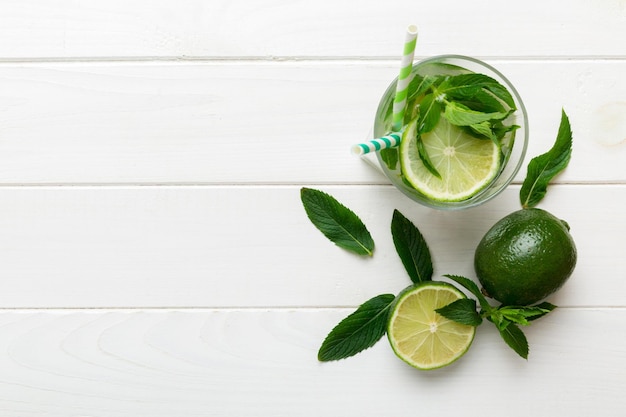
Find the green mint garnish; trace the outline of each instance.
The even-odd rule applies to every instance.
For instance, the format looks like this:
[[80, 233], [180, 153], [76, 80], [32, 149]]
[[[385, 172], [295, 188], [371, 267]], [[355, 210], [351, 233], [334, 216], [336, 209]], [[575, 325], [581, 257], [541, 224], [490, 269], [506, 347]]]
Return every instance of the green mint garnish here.
[[358, 216], [352, 211], [328, 194], [321, 191], [309, 188], [301, 188], [301, 199], [307, 215], [311, 222], [330, 240], [340, 247], [360, 255], [365, 255], [372, 256], [374, 249], [374, 242], [368, 230]]
[[520, 191], [520, 201], [523, 208], [530, 208], [536, 206], [544, 197], [547, 191], [547, 187], [551, 179], [564, 169], [568, 164], [571, 157], [572, 147], [572, 133], [569, 120], [564, 110], [562, 110], [562, 116], [556, 140], [552, 148], [546, 153], [532, 159], [528, 165], [527, 174]]
[[435, 310], [436, 312], [449, 319], [462, 324], [474, 326], [477, 326], [481, 324], [483, 320], [481, 316], [477, 311], [476, 301], [472, 299], [466, 298], [457, 300], [441, 308]]
[[497, 312], [502, 315], [502, 319], [521, 325], [526, 326], [530, 324], [530, 321], [543, 316], [551, 311], [555, 306], [551, 309], [546, 309], [539, 306], [517, 307], [504, 306], [499, 308]]
[[544, 313], [527, 317], [528, 321], [532, 321], [542, 317], [557, 308], [557, 306], [552, 304], [548, 302], [543, 302], [534, 306], [535, 307], [541, 309], [545, 312]]
[[432, 280], [433, 268], [430, 252], [426, 242], [422, 235], [416, 226], [402, 214], [398, 210], [394, 210], [391, 225], [391, 231], [394, 244], [397, 252], [409, 276], [413, 283], [418, 283]]
[[330, 361], [342, 359], [352, 356], [372, 346], [385, 335], [389, 312], [395, 296], [391, 294], [381, 294], [367, 301], [333, 328], [324, 341], [318, 352], [318, 361]]
[[[433, 130], [443, 115], [451, 124], [462, 128], [466, 128], [475, 136], [492, 140], [498, 145], [505, 134], [514, 130], [518, 126], [504, 126], [502, 121], [509, 117], [516, 109], [514, 100], [509, 91], [504, 86], [494, 79], [483, 74], [468, 73], [451, 76], [429, 76], [421, 77], [417, 74], [409, 86], [409, 107], [414, 109], [415, 114], [406, 114], [411, 119], [417, 119], [416, 140], [418, 154], [426, 169], [437, 178], [442, 177], [431, 161], [421, 139], [423, 135]], [[398, 161], [384, 159], [388, 167]]]
[[476, 297], [480, 305], [482, 310], [488, 311], [492, 308], [491, 306], [484, 296], [476, 283], [468, 278], [462, 276], [456, 275], [446, 274], [444, 276], [456, 282], [469, 291]]
[[498, 329], [502, 338], [508, 346], [512, 348], [518, 355], [525, 359], [528, 359], [529, 347], [528, 342], [523, 332], [519, 327], [512, 323], [508, 322], [507, 325], [503, 326], [502, 328], [498, 327]]
[[417, 130], [420, 135], [432, 131], [439, 121], [441, 115], [442, 103], [432, 93], [424, 96], [424, 97], [419, 106], [419, 115], [417, 123]]
[[379, 151], [382, 160], [388, 168], [388, 169], [393, 170], [395, 169], [398, 163], [399, 156], [397, 148], [386, 148]]
[[407, 102], [412, 101], [422, 94], [429, 90], [431, 86], [440, 80], [440, 76], [427, 75], [423, 77], [417, 74], [415, 74], [408, 88], [407, 93]]
[[494, 101], [486, 95], [480, 93], [487, 91], [505, 103], [510, 109], [515, 109], [515, 104], [513, 98], [508, 90], [496, 80], [484, 74], [471, 73], [449, 77], [442, 83], [441, 88], [447, 95], [458, 101], [473, 98], [483, 97], [479, 102], [489, 103], [493, 105]]
[[480, 311], [476, 311], [477, 307], [475, 300], [458, 300], [436, 311], [443, 316], [449, 319], [463, 324], [477, 326], [481, 324], [483, 318], [494, 323], [505, 343], [523, 358], [527, 360], [529, 350], [527, 340], [523, 332], [517, 325], [527, 326], [531, 321], [544, 316], [557, 307], [552, 304], [545, 302], [532, 306], [491, 306], [474, 281], [458, 275], [444, 275], [448, 278], [461, 285], [476, 297], [480, 306]]
[[474, 110], [461, 103], [451, 101], [446, 104], [444, 116], [451, 124], [458, 126], [468, 126], [490, 121], [502, 120], [508, 116], [509, 112], [491, 112], [487, 113]]
[[416, 131], [417, 139], [416, 141], [418, 153], [420, 159], [429, 172], [436, 177], [442, 179], [440, 174], [432, 163], [423, 144], [421, 137], [424, 134], [434, 129], [440, 119], [443, 105], [433, 93], [431, 93], [424, 96], [418, 108], [419, 110], [419, 115], [417, 121], [417, 127]]
[[[427, 152], [419, 133], [418, 135], [416, 143], [419, 157], [421, 161], [425, 167], [431, 174], [440, 179], [442, 178], [440, 174], [430, 159]], [[409, 185], [410, 188], [413, 188], [413, 185]]]

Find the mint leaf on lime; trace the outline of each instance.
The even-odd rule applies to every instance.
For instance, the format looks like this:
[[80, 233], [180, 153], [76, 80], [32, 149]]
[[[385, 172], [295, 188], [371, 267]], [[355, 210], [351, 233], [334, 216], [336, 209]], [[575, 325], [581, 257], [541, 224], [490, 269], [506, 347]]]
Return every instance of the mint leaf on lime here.
[[418, 129], [418, 135], [426, 133], [432, 130], [437, 124], [440, 118], [443, 105], [432, 93], [425, 95], [419, 106], [419, 114], [417, 123]]
[[527, 174], [520, 190], [520, 201], [523, 208], [530, 208], [536, 206], [545, 196], [549, 182], [553, 178], [567, 166], [571, 157], [572, 147], [572, 132], [568, 117], [563, 109], [562, 116], [556, 140], [552, 148], [546, 153], [532, 159], [528, 165]]
[[301, 188], [301, 199], [307, 215], [311, 222], [330, 240], [340, 247], [360, 255], [367, 255], [372, 256], [374, 249], [374, 243], [370, 233], [357, 215], [330, 195], [321, 191], [309, 188]]
[[433, 268], [430, 251], [424, 238], [416, 226], [401, 213], [396, 209], [393, 213], [391, 228], [392, 237], [397, 252], [410, 278], [414, 283], [418, 283], [432, 280]]
[[435, 310], [436, 312], [449, 319], [459, 323], [473, 326], [477, 326], [481, 324], [483, 319], [477, 311], [476, 302], [474, 299], [464, 298], [455, 301], [441, 308]]
[[419, 113], [417, 118], [416, 141], [415, 141], [419, 157], [424, 166], [431, 174], [440, 179], [441, 179], [441, 175], [433, 164], [425, 148], [422, 138], [422, 134], [429, 132], [435, 128], [441, 117], [443, 105], [440, 101], [437, 100], [433, 93], [429, 93], [424, 96], [419, 106]]
[[318, 352], [318, 361], [330, 361], [343, 359], [354, 355], [374, 345], [386, 332], [387, 321], [390, 308], [396, 296], [389, 294], [383, 294], [372, 298], [364, 303], [332, 329], [325, 339]]
[[424, 145], [421, 135], [418, 134], [416, 141], [416, 146], [418, 151], [418, 155], [425, 168], [433, 175], [441, 180], [441, 175], [433, 164]]
[[478, 300], [482, 310], [490, 313], [493, 309], [486, 299], [475, 282], [465, 277], [457, 275], [445, 274], [444, 276], [454, 281], [472, 293]]

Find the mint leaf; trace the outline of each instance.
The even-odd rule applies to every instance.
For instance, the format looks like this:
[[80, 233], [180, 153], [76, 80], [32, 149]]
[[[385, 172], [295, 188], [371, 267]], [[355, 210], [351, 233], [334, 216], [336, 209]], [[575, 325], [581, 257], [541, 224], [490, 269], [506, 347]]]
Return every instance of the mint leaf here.
[[534, 306], [533, 307], [541, 309], [545, 312], [542, 314], [535, 315], [531, 317], [528, 317], [528, 321], [532, 321], [542, 317], [557, 308], [557, 306], [552, 304], [548, 302], [543, 302]]
[[[416, 143], [419, 157], [424, 166], [431, 174], [440, 179], [441, 179], [441, 175], [433, 164], [429, 157], [420, 135], [418, 133], [418, 137]], [[413, 188], [413, 186], [410, 187]]]
[[497, 329], [501, 332], [508, 326], [511, 322], [505, 319], [501, 311], [497, 309], [491, 311], [489, 315], [487, 317], [489, 321], [493, 322]]
[[399, 156], [397, 148], [386, 148], [379, 151], [381, 158], [386, 165], [390, 170], [395, 170], [398, 160]]
[[429, 89], [437, 82], [440, 80], [440, 76], [428, 75], [422, 77], [416, 74], [408, 86], [407, 95], [407, 102], [412, 100], [418, 96], [425, 93]]
[[332, 329], [323, 342], [318, 352], [318, 361], [330, 361], [342, 359], [352, 356], [374, 345], [386, 332], [387, 321], [390, 307], [395, 298], [393, 294], [383, 294], [372, 298], [364, 303], [354, 312], [345, 318], [336, 326]]
[[492, 130], [498, 140], [503, 138], [507, 133], [515, 131], [521, 127], [518, 125], [505, 125], [500, 121], [496, 121], [492, 126]]
[[475, 96], [483, 89], [487, 90], [495, 96], [506, 103], [511, 109], [515, 109], [515, 104], [513, 98], [507, 88], [494, 79], [484, 74], [472, 73], [467, 74], [462, 74], [450, 77], [440, 85], [440, 91], [445, 92], [446, 95], [459, 99]]
[[520, 201], [523, 208], [528, 208], [536, 206], [545, 196], [549, 182], [553, 178], [567, 166], [571, 157], [572, 147], [572, 133], [569, 120], [564, 110], [562, 110], [562, 116], [556, 140], [552, 148], [546, 153], [532, 159], [528, 165], [527, 174], [520, 190]]
[[526, 326], [530, 324], [529, 321], [535, 318], [543, 316], [552, 310], [542, 308], [538, 306], [521, 307], [503, 306], [497, 310], [502, 314], [503, 318], [511, 322], [522, 325]]
[[486, 113], [473, 110], [466, 106], [458, 102], [450, 101], [445, 105], [444, 117], [452, 124], [458, 126], [468, 126], [491, 120], [500, 120], [506, 118], [509, 113], [507, 112], [492, 112]]
[[374, 249], [374, 242], [368, 230], [358, 216], [331, 196], [321, 191], [308, 188], [301, 188], [301, 199], [308, 217], [313, 224], [330, 240], [340, 247], [358, 254], [372, 256]]
[[507, 111], [505, 107], [497, 98], [487, 91], [480, 89], [473, 94], [466, 97], [461, 96], [455, 97], [450, 94], [449, 99], [462, 104], [470, 108], [470, 109], [482, 112], [505, 112]]
[[417, 123], [417, 128], [418, 136], [432, 130], [438, 123], [441, 115], [442, 103], [432, 94], [427, 94], [422, 100], [419, 107], [420, 111]]
[[394, 244], [397, 252], [409, 276], [413, 283], [418, 283], [432, 280], [433, 268], [430, 251], [424, 238], [416, 226], [401, 213], [396, 209], [393, 213], [391, 229]]
[[441, 308], [435, 310], [436, 312], [449, 319], [459, 323], [474, 326], [479, 326], [482, 322], [482, 318], [476, 309], [476, 301], [472, 299], [466, 298], [457, 300]]
[[506, 326], [500, 330], [500, 334], [509, 347], [510, 347], [519, 355], [526, 360], [529, 352], [529, 348], [527, 340], [522, 330], [513, 323], [510, 323]]
[[421, 137], [423, 134], [433, 130], [439, 121], [441, 116], [441, 112], [443, 105], [432, 93], [425, 95], [419, 106], [419, 114], [416, 123], [416, 142], [418, 154], [422, 162], [429, 172], [437, 178], [441, 179], [441, 176], [433, 164], [426, 150]]
[[479, 123], [469, 125], [472, 131], [489, 139], [493, 140], [498, 145], [498, 139], [494, 133], [492, 129], [492, 124], [488, 121], [484, 121]]
[[475, 282], [463, 276], [446, 274], [444, 276], [456, 282], [472, 293], [478, 300], [480, 305], [483, 310], [490, 313], [493, 309], [484, 296]]

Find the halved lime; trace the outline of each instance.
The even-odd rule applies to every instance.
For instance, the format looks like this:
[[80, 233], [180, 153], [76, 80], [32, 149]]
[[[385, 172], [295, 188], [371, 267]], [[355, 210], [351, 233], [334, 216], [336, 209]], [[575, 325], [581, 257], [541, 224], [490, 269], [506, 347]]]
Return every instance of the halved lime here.
[[466, 200], [481, 191], [497, 176], [501, 166], [501, 152], [498, 145], [488, 139], [479, 139], [469, 134], [460, 128], [451, 124], [442, 116], [439, 122], [433, 130], [422, 135], [423, 145], [433, 165], [441, 175], [441, 179], [433, 175], [423, 164], [418, 153], [416, 140], [417, 119], [410, 122], [403, 133], [400, 149], [400, 157], [402, 172], [407, 180], [415, 189], [433, 200], [450, 202]]
[[426, 370], [439, 368], [450, 364], [462, 356], [469, 348], [474, 338], [475, 332], [475, 327], [458, 323], [446, 318], [434, 311], [466, 296], [449, 283], [431, 281], [409, 287], [400, 293], [396, 300], [389, 318], [387, 332], [388, 338], [392, 348], [398, 357], [415, 368]]

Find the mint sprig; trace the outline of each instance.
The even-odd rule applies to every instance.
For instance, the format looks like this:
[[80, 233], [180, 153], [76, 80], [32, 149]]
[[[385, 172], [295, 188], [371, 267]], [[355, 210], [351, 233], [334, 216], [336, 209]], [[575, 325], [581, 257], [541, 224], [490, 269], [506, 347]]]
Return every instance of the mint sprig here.
[[533, 306], [491, 306], [474, 281], [458, 275], [444, 275], [448, 278], [456, 282], [476, 297], [480, 306], [480, 311], [477, 311], [477, 306], [475, 301], [458, 300], [442, 308], [435, 310], [440, 314], [449, 319], [463, 324], [476, 326], [481, 324], [484, 317], [496, 326], [504, 342], [523, 358], [527, 359], [529, 351], [528, 342], [523, 332], [517, 325], [528, 326], [531, 321], [544, 316], [557, 307], [546, 302]]
[[332, 329], [325, 339], [318, 352], [318, 361], [330, 361], [342, 359], [352, 356], [374, 345], [386, 332], [387, 321], [390, 308], [395, 298], [393, 294], [383, 294], [372, 298], [364, 303]]
[[547, 152], [534, 158], [529, 162], [526, 177], [520, 190], [520, 201], [523, 208], [530, 208], [536, 206], [546, 195], [548, 183], [567, 166], [571, 157], [572, 147], [572, 132], [568, 117], [564, 110], [562, 110], [561, 122], [558, 131], [556, 140], [552, 148]]
[[301, 200], [307, 215], [311, 222], [330, 240], [340, 247], [360, 255], [373, 255], [375, 245], [370, 233], [359, 217], [351, 210], [339, 202], [333, 197], [328, 194], [321, 191], [309, 188], [301, 188]]

